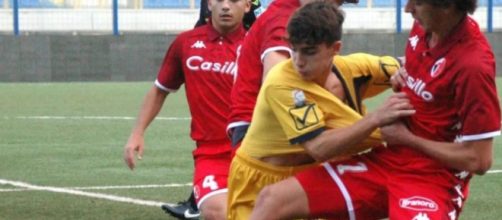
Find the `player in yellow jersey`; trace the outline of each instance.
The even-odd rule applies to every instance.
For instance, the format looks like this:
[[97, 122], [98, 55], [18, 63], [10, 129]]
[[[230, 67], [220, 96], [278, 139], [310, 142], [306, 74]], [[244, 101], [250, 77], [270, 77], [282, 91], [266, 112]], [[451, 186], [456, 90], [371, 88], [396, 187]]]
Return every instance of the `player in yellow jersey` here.
[[[371, 97], [390, 87], [388, 83], [389, 78], [399, 67], [398, 61], [391, 57], [379, 57], [366, 54], [355, 54], [347, 56], [336, 56], [341, 49], [341, 26], [344, 18], [337, 6], [322, 1], [308, 4], [295, 13], [288, 24], [288, 40], [293, 51], [291, 59], [274, 66], [265, 80], [260, 91], [249, 130], [231, 164], [229, 180], [228, 219], [249, 219], [258, 194], [263, 187], [284, 179], [307, 167], [316, 166], [321, 162], [346, 155], [354, 154], [373, 146], [382, 145], [376, 129], [397, 119], [414, 113], [406, 97], [402, 94], [393, 95], [375, 111], [364, 116], [365, 109], [361, 102], [365, 98]], [[321, 16], [314, 16], [306, 22], [298, 23], [296, 18], [306, 13], [315, 13]]]

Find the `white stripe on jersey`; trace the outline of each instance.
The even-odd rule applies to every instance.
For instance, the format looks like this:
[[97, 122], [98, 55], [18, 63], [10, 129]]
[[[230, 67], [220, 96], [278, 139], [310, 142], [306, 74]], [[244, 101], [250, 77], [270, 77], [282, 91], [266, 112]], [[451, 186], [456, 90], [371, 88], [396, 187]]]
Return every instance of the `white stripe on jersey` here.
[[164, 91], [172, 93], [176, 92], [178, 91], [174, 89], [170, 89], [164, 86], [157, 80], [155, 82], [155, 86], [160, 89]]
[[459, 136], [456, 140], [456, 142], [472, 141], [485, 139], [495, 137], [495, 136], [499, 136], [501, 133], [501, 131], [495, 131], [486, 133], [471, 135]]
[[260, 59], [263, 64], [263, 61], [265, 57], [269, 52], [280, 51], [286, 51], [288, 52], [290, 57], [292, 56], [292, 52], [290, 48], [288, 47], [282, 46], [278, 46], [276, 47], [272, 47], [267, 49], [261, 54]]

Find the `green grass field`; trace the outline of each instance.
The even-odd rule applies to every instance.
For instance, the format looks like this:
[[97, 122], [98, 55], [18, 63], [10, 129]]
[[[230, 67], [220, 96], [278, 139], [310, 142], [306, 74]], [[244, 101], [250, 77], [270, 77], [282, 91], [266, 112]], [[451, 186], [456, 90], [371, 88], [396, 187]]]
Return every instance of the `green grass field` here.
[[[189, 192], [193, 165], [191, 155], [194, 145], [189, 136], [189, 116], [183, 91], [169, 95], [159, 119], [150, 126], [146, 136], [146, 151], [143, 159], [132, 172], [128, 169], [122, 159], [122, 150], [133, 124], [143, 97], [153, 83], [0, 83], [0, 219], [170, 219], [157, 205], [163, 202], [174, 203], [186, 197]], [[492, 167], [492, 172], [481, 177], [475, 177], [471, 186], [471, 195], [461, 219], [502, 219], [502, 205], [499, 201], [502, 195], [502, 163], [501, 139], [497, 138], [495, 149], [495, 161]], [[382, 97], [368, 103], [370, 108], [381, 101]], [[502, 85], [500, 78], [497, 84]]]

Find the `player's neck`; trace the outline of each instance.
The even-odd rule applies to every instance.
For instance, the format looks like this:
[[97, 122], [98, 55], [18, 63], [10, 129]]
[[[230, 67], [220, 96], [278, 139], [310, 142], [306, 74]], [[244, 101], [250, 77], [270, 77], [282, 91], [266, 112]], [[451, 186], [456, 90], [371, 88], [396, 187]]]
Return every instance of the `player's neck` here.
[[444, 19], [447, 21], [440, 25], [440, 27], [430, 33], [427, 38], [428, 47], [430, 48], [434, 48], [439, 43], [445, 40], [458, 26], [463, 20], [464, 19], [466, 15], [460, 14], [454, 14], [454, 18], [448, 19]]

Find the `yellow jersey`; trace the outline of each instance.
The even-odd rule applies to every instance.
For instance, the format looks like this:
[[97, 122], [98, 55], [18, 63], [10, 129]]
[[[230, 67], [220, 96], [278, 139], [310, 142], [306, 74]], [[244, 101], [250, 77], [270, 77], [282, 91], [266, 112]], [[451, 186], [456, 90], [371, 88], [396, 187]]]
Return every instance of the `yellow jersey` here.
[[[275, 65], [270, 71], [260, 90], [254, 111], [251, 125], [240, 147], [239, 151], [254, 158], [296, 153], [306, 153], [301, 143], [314, 137], [326, 129], [346, 127], [361, 119], [366, 110], [362, 102], [365, 98], [372, 97], [390, 87], [389, 79], [400, 67], [399, 63], [395, 58], [387, 56], [377, 56], [361, 53], [344, 56], [335, 56], [333, 71], [341, 82], [343, 86], [346, 98], [345, 102], [341, 100], [324, 88], [316, 83], [303, 80], [294, 67], [291, 59]], [[347, 154], [357, 153], [370, 147], [380, 145], [381, 141], [379, 132], [375, 131], [372, 135]]]

